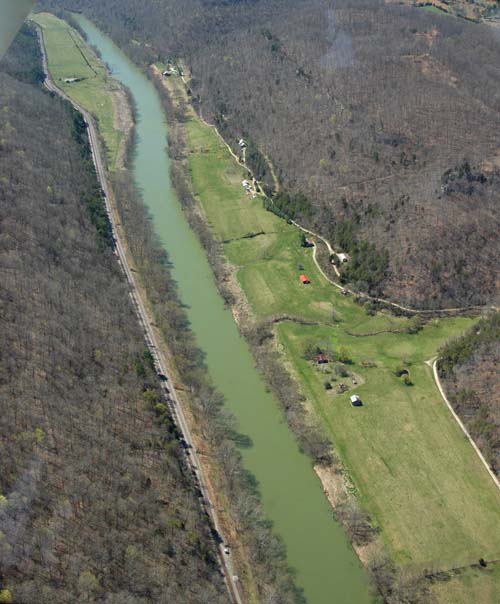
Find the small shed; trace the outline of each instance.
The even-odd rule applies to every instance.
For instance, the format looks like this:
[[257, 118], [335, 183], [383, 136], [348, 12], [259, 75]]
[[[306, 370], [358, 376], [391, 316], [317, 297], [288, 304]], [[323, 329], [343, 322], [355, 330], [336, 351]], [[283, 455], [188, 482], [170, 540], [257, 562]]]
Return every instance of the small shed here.
[[311, 282], [308, 276], [304, 274], [301, 274], [299, 278], [302, 284], [310, 284]]
[[360, 395], [355, 394], [350, 396], [350, 400], [352, 405], [355, 406], [362, 406], [362, 402], [359, 396]]
[[244, 148], [247, 146], [246, 142], [242, 137], [238, 142], [239, 147], [243, 149]]
[[323, 354], [319, 354], [316, 356], [316, 360], [317, 364], [325, 364], [329, 362], [329, 360], [327, 356]]
[[343, 253], [338, 253], [337, 256], [340, 262], [343, 263], [347, 262], [349, 260], [349, 256], [347, 254]]

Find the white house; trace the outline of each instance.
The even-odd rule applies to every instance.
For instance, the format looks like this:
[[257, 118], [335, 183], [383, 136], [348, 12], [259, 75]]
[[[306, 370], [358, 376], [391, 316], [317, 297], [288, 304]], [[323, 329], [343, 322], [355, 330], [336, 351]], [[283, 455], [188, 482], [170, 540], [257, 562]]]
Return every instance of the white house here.
[[344, 263], [348, 261], [349, 260], [349, 256], [347, 254], [343, 253], [338, 253], [337, 256], [341, 263]]
[[242, 185], [247, 191], [251, 189], [251, 185], [249, 181], [245, 179], [245, 180], [242, 181]]
[[247, 146], [245, 140], [242, 138], [241, 138], [238, 143], [239, 147], [243, 149], [244, 148]]
[[362, 404], [362, 402], [359, 396], [360, 395], [355, 394], [350, 396], [350, 400], [352, 405], [355, 406], [361, 406]]

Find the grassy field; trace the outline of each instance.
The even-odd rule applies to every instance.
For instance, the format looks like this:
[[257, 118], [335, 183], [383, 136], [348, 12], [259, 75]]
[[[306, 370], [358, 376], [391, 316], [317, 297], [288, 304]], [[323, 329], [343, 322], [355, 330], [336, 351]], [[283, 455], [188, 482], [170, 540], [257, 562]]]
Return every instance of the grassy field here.
[[422, 6], [423, 9], [437, 14], [443, 15], [454, 16], [448, 12], [441, 8], [436, 6], [430, 6], [426, 5], [428, 6]]
[[[65, 93], [95, 116], [98, 123], [99, 131], [106, 146], [108, 164], [111, 170], [115, 167], [120, 144], [123, 134], [121, 130], [115, 127], [115, 112], [111, 92], [118, 90], [118, 85], [113, 79], [109, 77], [105, 68], [95, 54], [85, 43], [78, 32], [73, 29], [64, 21], [52, 15], [45, 13], [39, 13], [32, 16], [33, 20], [42, 27], [47, 55], [49, 70], [54, 81]], [[66, 78], [77, 78], [82, 80], [74, 83], [64, 83]]]
[[486, 568], [479, 568], [469, 569], [452, 578], [450, 581], [434, 584], [431, 590], [440, 604], [495, 604], [500, 602], [500, 565], [497, 564], [493, 566], [490, 565]]
[[[277, 329], [279, 340], [292, 364], [301, 388], [323, 423], [350, 476], [360, 502], [380, 527], [383, 540], [396, 561], [403, 566], [434, 565], [440, 568], [451, 568], [476, 562], [480, 557], [491, 559], [500, 557], [500, 494], [443, 402], [433, 381], [431, 369], [426, 363], [446, 340], [459, 334], [474, 322], [469, 318], [433, 319], [418, 333], [388, 333], [409, 326], [411, 320], [380, 313], [371, 317], [350, 298], [343, 296], [322, 277], [313, 262], [311, 250], [300, 247], [298, 230], [265, 210], [260, 200], [248, 198], [241, 185], [244, 172], [212, 129], [193, 117], [186, 125], [190, 150], [190, 168], [196, 194], [218, 240], [223, 241], [227, 257], [238, 269], [238, 278], [256, 316], [263, 318], [279, 313], [288, 313], [321, 322], [317, 327], [282, 322]], [[345, 367], [358, 379], [355, 387], [351, 378], [338, 378], [329, 365], [323, 369], [303, 358], [304, 348], [312, 345], [337, 350], [341, 346], [348, 350], [353, 363]], [[407, 386], [394, 372], [399, 366], [408, 369], [413, 385]], [[362, 408], [352, 408], [348, 395], [357, 392], [365, 403]], [[347, 382], [350, 390], [342, 395], [335, 392], [339, 381]], [[313, 281], [306, 287], [299, 282], [300, 273], [306, 273]], [[333, 390], [325, 391], [324, 380], [331, 380]], [[381, 331], [389, 332], [373, 336], [353, 335]], [[250, 239], [245, 235], [263, 233]]]

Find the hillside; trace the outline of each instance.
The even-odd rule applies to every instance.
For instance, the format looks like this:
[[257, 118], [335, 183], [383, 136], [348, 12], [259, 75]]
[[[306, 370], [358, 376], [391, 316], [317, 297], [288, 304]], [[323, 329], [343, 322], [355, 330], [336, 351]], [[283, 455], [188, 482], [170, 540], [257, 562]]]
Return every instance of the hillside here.
[[[492, 28], [419, 8], [389, 5], [378, 0], [362, 2], [338, 1], [333, 10], [327, 0], [227, 2], [194, 0], [153, 3], [121, 2], [118, 12], [113, 1], [73, 0], [63, 5], [88, 13], [137, 59], [147, 63], [161, 57], [182, 57], [192, 73], [190, 85], [194, 101], [205, 118], [218, 125], [227, 140], [234, 144], [242, 134], [249, 140], [248, 156], [259, 175], [272, 185], [268, 160], [272, 162], [285, 195], [279, 202], [288, 214], [320, 230], [336, 247], [353, 255], [345, 270], [345, 279], [361, 290], [380, 293], [414, 307], [441, 307], [491, 303], [498, 299], [500, 282], [497, 267], [498, 247], [500, 168], [496, 134], [499, 125], [500, 39]], [[54, 0], [47, 4], [62, 6]]]
[[500, 374], [498, 370], [500, 363], [500, 314], [496, 313], [489, 318], [483, 320], [464, 336], [453, 341], [443, 348], [439, 366], [439, 370], [450, 400], [495, 472], [500, 476]]
[[139, 604], [177, 602], [218, 604], [228, 600], [218, 568], [207, 519], [200, 512], [196, 489], [184, 463], [176, 431], [161, 402], [158, 381], [118, 266], [81, 116], [36, 85], [41, 75], [35, 35], [25, 27], [0, 69], [0, 271], [0, 329], [3, 334], [0, 363], [0, 601], [26, 604], [91, 602]]

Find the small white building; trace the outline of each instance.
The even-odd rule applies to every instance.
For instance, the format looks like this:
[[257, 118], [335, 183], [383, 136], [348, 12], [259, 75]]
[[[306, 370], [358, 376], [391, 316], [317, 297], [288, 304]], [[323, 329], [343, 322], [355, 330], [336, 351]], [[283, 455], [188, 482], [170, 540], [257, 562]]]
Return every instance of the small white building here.
[[352, 405], [355, 406], [362, 406], [362, 402], [359, 396], [360, 395], [355, 394], [350, 396], [350, 400]]
[[251, 189], [251, 185], [249, 181], [245, 179], [245, 180], [242, 181], [242, 185], [245, 189], [245, 190], [249, 191]]
[[242, 138], [241, 138], [238, 143], [239, 147], [242, 149], [246, 147], [247, 146], [246, 141]]
[[163, 71], [162, 74], [163, 76], [168, 77], [178, 73], [178, 72], [175, 68], [171, 67], [170, 67]]
[[337, 253], [337, 256], [340, 262], [343, 263], [347, 262], [349, 260], [349, 256], [347, 254], [343, 253]]

